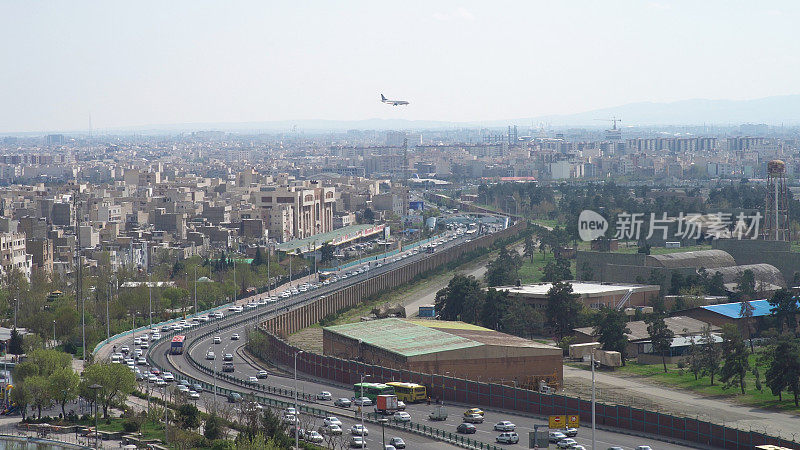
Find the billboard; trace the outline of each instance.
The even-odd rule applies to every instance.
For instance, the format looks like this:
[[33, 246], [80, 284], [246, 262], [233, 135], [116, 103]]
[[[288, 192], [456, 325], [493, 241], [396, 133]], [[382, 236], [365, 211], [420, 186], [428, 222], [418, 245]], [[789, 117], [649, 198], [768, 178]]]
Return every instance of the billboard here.
[[424, 208], [424, 201], [412, 201], [410, 202], [409, 203], [409, 209], [412, 210], [423, 210]]

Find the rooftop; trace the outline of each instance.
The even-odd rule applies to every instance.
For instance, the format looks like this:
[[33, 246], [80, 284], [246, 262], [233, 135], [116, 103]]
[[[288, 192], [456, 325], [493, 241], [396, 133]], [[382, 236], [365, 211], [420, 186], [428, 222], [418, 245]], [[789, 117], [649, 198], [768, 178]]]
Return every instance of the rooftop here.
[[[583, 297], [596, 297], [608, 295], [615, 295], [624, 294], [632, 289], [636, 292], [643, 291], [658, 291], [661, 287], [654, 285], [647, 285], [608, 283], [591, 282], [571, 281], [573, 293]], [[497, 287], [494, 289], [507, 291], [508, 293], [531, 297], [546, 297], [553, 283], [538, 283], [529, 285], [517, 286], [509, 286]]]
[[[673, 317], [667, 317], [664, 319], [667, 326], [676, 336], [687, 336], [700, 334], [705, 326], [708, 326], [705, 322], [692, 318], [684, 316], [677, 316]], [[650, 338], [647, 328], [647, 324], [643, 321], [633, 321], [626, 324], [630, 332], [625, 334], [630, 341], [638, 341]], [[594, 331], [594, 327], [582, 327], [574, 330], [577, 332], [587, 335], [593, 335]], [[712, 331], [719, 330], [719, 327], [711, 326]]]
[[385, 225], [363, 224], [358, 224], [345, 227], [324, 233], [316, 234], [307, 238], [291, 240], [277, 245], [276, 250], [284, 252], [292, 252], [298, 249], [302, 252], [312, 251], [322, 246], [322, 244], [327, 242], [333, 245], [337, 245], [357, 239], [366, 236], [372, 235], [383, 231]]
[[[701, 308], [723, 315], [730, 318], [741, 318], [741, 302], [734, 302], [732, 303], [728, 303], [703, 306]], [[760, 317], [770, 315], [771, 306], [766, 299], [749, 301], [749, 303], [753, 308], [753, 317]], [[797, 304], [800, 305], [800, 300]]]

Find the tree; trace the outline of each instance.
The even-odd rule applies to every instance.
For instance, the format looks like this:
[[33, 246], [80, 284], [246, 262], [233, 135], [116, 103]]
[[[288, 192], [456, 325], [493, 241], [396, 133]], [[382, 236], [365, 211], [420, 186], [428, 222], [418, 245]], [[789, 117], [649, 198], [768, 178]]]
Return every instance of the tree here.
[[80, 382], [80, 378], [76, 372], [70, 367], [62, 367], [51, 374], [48, 379], [50, 383], [51, 395], [56, 402], [61, 405], [62, 415], [66, 417], [65, 405], [76, 398], [78, 393], [78, 386]]
[[780, 336], [772, 351], [770, 364], [765, 374], [766, 385], [770, 388], [774, 396], [778, 396], [782, 402], [782, 390], [788, 390], [794, 394], [794, 400], [795, 406], [798, 406], [798, 396], [800, 393], [800, 348], [795, 340], [785, 336]]
[[486, 275], [486, 281], [489, 286], [494, 286], [511, 285], [515, 284], [518, 279], [518, 271], [521, 265], [521, 259], [516, 251], [509, 251], [504, 245], [499, 250], [497, 258], [492, 261], [488, 264]]
[[654, 314], [644, 320], [648, 324], [647, 329], [650, 338], [652, 347], [654, 352], [661, 354], [664, 372], [667, 373], [666, 360], [666, 355], [670, 350], [673, 338], [674, 338], [674, 332], [668, 328], [662, 314]]
[[539, 312], [531, 305], [523, 301], [516, 299], [508, 299], [505, 305], [500, 321], [502, 331], [506, 333], [525, 338], [529, 338], [539, 328], [543, 318]]
[[621, 311], [614, 308], [602, 307], [596, 317], [594, 333], [601, 345], [603, 350], [612, 351], [616, 351], [621, 354], [622, 364], [625, 365], [626, 355], [628, 340], [626, 333], [630, 333], [630, 329], [627, 326], [627, 320], [625, 314]]
[[38, 349], [31, 352], [28, 356], [27, 360], [39, 367], [38, 374], [43, 376], [48, 377], [57, 371], [64, 368], [71, 368], [71, 356], [68, 354], [60, 351], [49, 349]]
[[556, 259], [556, 260], [548, 262], [543, 269], [543, 274], [542, 281], [553, 282], [572, 279], [572, 274], [570, 268], [570, 262], [565, 259]]
[[496, 330], [500, 328], [500, 323], [503, 317], [503, 312], [508, 309], [508, 297], [506, 291], [499, 291], [489, 287], [484, 297], [481, 314], [480, 321], [483, 326]]
[[97, 400], [103, 408], [104, 417], [108, 418], [108, 408], [114, 403], [124, 401], [131, 392], [135, 389], [136, 383], [134, 374], [125, 366], [121, 364], [105, 363], [97, 363], [89, 366], [83, 372], [84, 380], [82, 388], [83, 396], [89, 400], [93, 400], [93, 394], [87, 390], [88, 386], [95, 384], [102, 386], [97, 393]]
[[742, 338], [739, 330], [736, 325], [726, 323], [723, 327], [723, 332], [722, 353], [724, 356], [723, 364], [720, 370], [719, 376], [719, 380], [725, 383], [725, 388], [737, 385], [739, 386], [742, 394], [744, 394], [746, 385], [745, 378], [750, 368], [749, 360], [749, 356], [747, 352], [747, 347]]
[[27, 378], [24, 383], [26, 388], [30, 394], [30, 405], [38, 410], [38, 417], [41, 418], [41, 412], [43, 408], [49, 407], [52, 401], [50, 384], [47, 378], [41, 375], [37, 375]]
[[213, 413], [206, 419], [204, 426], [204, 435], [207, 439], [211, 440], [215, 440], [221, 438], [223, 434], [222, 425], [221, 421], [219, 417], [215, 412], [211, 412]]
[[364, 211], [362, 216], [363, 218], [363, 222], [369, 224], [370, 224], [374, 223], [375, 217], [374, 211], [371, 208], [367, 207]]
[[329, 262], [333, 260], [334, 256], [334, 246], [328, 242], [324, 242], [320, 248], [320, 261], [324, 264]]
[[774, 293], [768, 302], [772, 307], [770, 310], [777, 320], [779, 325], [779, 329], [781, 333], [784, 331], [784, 324], [794, 333], [796, 322], [796, 315], [799, 311], [798, 310], [797, 301], [789, 290], [785, 289], [780, 289]]
[[754, 353], [754, 348], [752, 338], [752, 320], [754, 309], [752, 305], [749, 300], [742, 299], [740, 306], [740, 316], [742, 320], [742, 325], [747, 332], [751, 353]]
[[13, 377], [14, 382], [21, 382], [31, 376], [39, 375], [39, 366], [33, 362], [28, 360], [17, 364], [12, 371]]
[[716, 344], [715, 338], [711, 331], [710, 325], [706, 325], [702, 330], [700, 338], [701, 351], [700, 354], [700, 364], [702, 368], [701, 372], [703, 376], [708, 375], [710, 376], [711, 385], [714, 386], [714, 379], [719, 369], [721, 354], [719, 348]]
[[702, 356], [702, 346], [697, 344], [693, 335], [690, 339], [690, 348], [688, 354], [688, 358], [689, 370], [694, 374], [695, 380], [698, 380], [699, 374], [702, 373], [702, 364], [703, 360]]
[[13, 402], [18, 406], [23, 420], [25, 420], [27, 413], [27, 407], [31, 402], [32, 398], [30, 393], [25, 384], [16, 381], [11, 391], [11, 398]]
[[23, 354], [22, 341], [22, 337], [19, 333], [16, 328], [13, 328], [11, 334], [9, 342], [8, 353], [15, 355], [19, 355]]
[[536, 251], [536, 247], [531, 235], [527, 235], [524, 241], [524, 245], [523, 256], [530, 258], [531, 263], [533, 263], [533, 259]]
[[465, 276], [457, 273], [450, 281], [446, 287], [437, 292], [435, 299], [436, 308], [443, 320], [461, 320], [471, 323], [477, 323], [482, 311], [482, 304], [484, 295], [477, 279], [473, 276]]
[[189, 404], [183, 404], [178, 407], [177, 414], [177, 421], [182, 428], [192, 430], [197, 428], [200, 424], [199, 410], [195, 405]]
[[754, 273], [751, 269], [746, 269], [737, 276], [736, 280], [737, 286], [737, 290], [742, 299], [751, 300], [755, 297], [756, 289], [755, 291], [756, 286]]
[[261, 265], [265, 264], [265, 258], [262, 250], [261, 247], [257, 247], [256, 252], [252, 261], [251, 262], [251, 266], [252, 268], [256, 268]]
[[577, 322], [579, 314], [583, 306], [577, 298], [577, 295], [573, 294], [573, 289], [571, 284], [566, 282], [559, 281], [554, 283], [549, 290], [546, 308], [546, 313], [548, 317], [548, 321], [552, 329], [558, 336], [559, 340], [567, 333], [571, 331]]

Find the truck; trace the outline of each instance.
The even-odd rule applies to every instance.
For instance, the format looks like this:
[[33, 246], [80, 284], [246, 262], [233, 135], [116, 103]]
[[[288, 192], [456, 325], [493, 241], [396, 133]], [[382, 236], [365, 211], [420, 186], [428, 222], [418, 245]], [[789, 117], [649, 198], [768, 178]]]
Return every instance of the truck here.
[[396, 395], [391, 395], [384, 394], [376, 396], [376, 401], [375, 412], [381, 414], [388, 415], [392, 414], [398, 410], [398, 400]]
[[443, 405], [438, 405], [429, 413], [428, 418], [433, 421], [445, 421], [448, 417], [446, 409]]

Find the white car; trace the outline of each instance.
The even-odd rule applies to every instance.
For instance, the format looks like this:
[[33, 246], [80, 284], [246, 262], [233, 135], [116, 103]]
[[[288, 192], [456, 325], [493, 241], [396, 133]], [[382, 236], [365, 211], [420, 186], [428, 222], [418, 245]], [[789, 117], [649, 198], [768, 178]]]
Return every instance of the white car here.
[[145, 341], [144, 341], [140, 344], [140, 348], [145, 349], [149, 348], [149, 343]]
[[325, 426], [334, 425], [336, 425], [340, 427], [342, 426], [342, 423], [337, 417], [333, 416], [329, 416], [325, 418], [323, 422]]
[[358, 406], [372, 406], [372, 401], [367, 397], [360, 397], [354, 399], [353, 403]]
[[367, 436], [369, 432], [368, 433], [368, 429], [364, 426], [360, 424], [356, 424], [351, 427], [351, 434], [355, 436]]
[[191, 399], [199, 399], [200, 397], [199, 393], [193, 390], [189, 390], [187, 396]]
[[145, 334], [140, 337], [141, 342], [148, 342], [149, 340], [149, 338], [147, 334]]
[[494, 430], [499, 431], [515, 431], [515, 424], [509, 421], [503, 421], [496, 423], [494, 426]]
[[156, 331], [152, 333], [152, 338], [153, 340], [157, 340], [161, 338], [161, 336], [160, 332]]
[[323, 443], [324, 439], [322, 435], [316, 431], [310, 431], [305, 434], [304, 439], [305, 441], [317, 444]]
[[519, 441], [519, 435], [515, 432], [503, 432], [496, 438], [496, 442], [500, 443], [513, 444], [517, 444]]
[[146, 365], [147, 363], [146, 359], [143, 357], [138, 357], [136, 361], [136, 364], [139, 365]]
[[402, 411], [397, 411], [393, 416], [393, 420], [396, 422], [400, 422], [402, 423], [411, 421], [411, 417], [409, 413]]
[[207, 351], [206, 358], [208, 360], [214, 360], [215, 358], [215, 354], [213, 351], [209, 351], [208, 353]]
[[164, 372], [162, 375], [163, 379], [167, 382], [171, 382], [175, 380], [174, 375], [170, 372]]
[[183, 385], [178, 385], [177, 388], [178, 391], [182, 393], [188, 394], [189, 390], [190, 390], [187, 386]]
[[296, 421], [296, 416], [292, 414], [285, 414], [283, 418], [283, 422], [287, 424], [294, 424]]
[[221, 342], [221, 337], [217, 336], [216, 335], [213, 339], [213, 343], [216, 344], [220, 344]]
[[322, 391], [316, 395], [316, 399], [318, 400], [325, 401], [331, 401], [332, 399], [332, 395], [330, 392], [326, 391]]
[[199, 321], [204, 322], [208, 322], [210, 319], [210, 317], [206, 315], [205, 315], [198, 317]]
[[240, 335], [237, 333], [235, 333], [231, 335], [231, 340], [238, 340], [240, 339]]
[[560, 448], [565, 449], [572, 448], [576, 445], [578, 445], [576, 440], [575, 440], [571, 438], [566, 438], [557, 442], [557, 447]]
[[285, 414], [290, 415], [296, 415], [296, 409], [293, 407], [289, 407], [285, 409]]
[[350, 447], [359, 448], [366, 448], [366, 442], [364, 438], [360, 436], [352, 436], [351, 440], [350, 441]]
[[257, 308], [259, 306], [257, 302], [251, 302], [246, 305], [246, 307], [250, 309]]
[[254, 383], [258, 383], [258, 378], [254, 376], [250, 376], [249, 378], [249, 382]]
[[147, 376], [148, 383], [152, 383], [157, 382], [158, 378], [156, 375], [152, 374], [151, 374]]
[[156, 386], [166, 386], [167, 383], [161, 378], [159, 377], [158, 376], [155, 382]]

